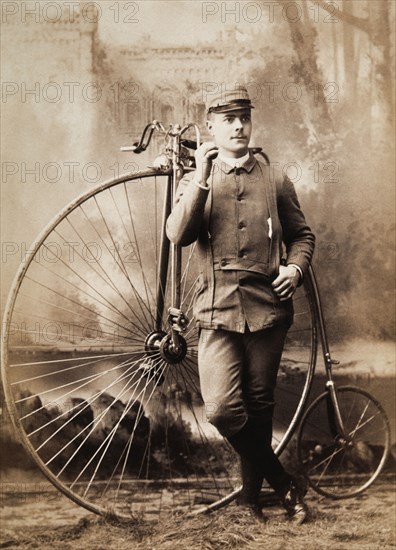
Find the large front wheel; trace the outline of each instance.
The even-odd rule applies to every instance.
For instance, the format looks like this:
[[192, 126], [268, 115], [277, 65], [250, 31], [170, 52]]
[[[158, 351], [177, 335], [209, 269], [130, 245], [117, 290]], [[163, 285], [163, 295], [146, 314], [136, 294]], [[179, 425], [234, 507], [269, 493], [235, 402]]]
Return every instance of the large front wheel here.
[[[177, 357], [170, 349], [166, 316], [170, 301], [167, 245], [163, 246], [163, 223], [169, 174], [149, 171], [107, 182], [78, 198], [56, 217], [36, 240], [34, 251], [20, 268], [7, 304], [2, 362], [3, 385], [11, 418], [25, 448], [45, 475], [67, 496], [93, 512], [128, 517], [139, 512], [150, 520], [177, 511], [188, 512], [222, 505], [232, 499], [239, 487], [238, 462], [232, 450], [207, 421], [200, 391], [197, 364], [197, 333], [192, 315], [192, 307], [199, 270], [192, 247], [183, 251], [180, 287], [182, 311], [191, 319]], [[289, 334], [279, 374], [274, 436], [274, 446], [279, 454], [291, 436], [308, 392], [316, 357], [316, 332], [311, 298], [306, 286], [295, 298], [296, 321]]]

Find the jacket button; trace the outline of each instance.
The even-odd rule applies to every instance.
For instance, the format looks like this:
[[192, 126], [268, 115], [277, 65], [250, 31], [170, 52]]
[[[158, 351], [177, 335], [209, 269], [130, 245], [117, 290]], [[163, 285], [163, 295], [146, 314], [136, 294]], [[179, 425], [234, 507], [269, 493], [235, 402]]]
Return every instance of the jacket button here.
[[226, 259], [221, 259], [220, 265], [222, 266], [226, 266], [228, 262], [227, 261]]
[[241, 229], [245, 228], [245, 224], [244, 222], [240, 222], [238, 225], [239, 229]]

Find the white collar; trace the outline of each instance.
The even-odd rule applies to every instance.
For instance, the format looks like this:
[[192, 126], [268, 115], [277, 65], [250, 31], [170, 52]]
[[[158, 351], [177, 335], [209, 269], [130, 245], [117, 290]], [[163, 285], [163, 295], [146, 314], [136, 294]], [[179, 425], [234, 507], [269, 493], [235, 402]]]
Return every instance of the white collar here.
[[222, 161], [233, 168], [237, 167], [236, 166], [240, 167], [248, 160], [250, 156], [250, 152], [247, 152], [244, 156], [237, 158], [230, 157], [226, 157], [222, 155], [218, 154], [218, 159]]

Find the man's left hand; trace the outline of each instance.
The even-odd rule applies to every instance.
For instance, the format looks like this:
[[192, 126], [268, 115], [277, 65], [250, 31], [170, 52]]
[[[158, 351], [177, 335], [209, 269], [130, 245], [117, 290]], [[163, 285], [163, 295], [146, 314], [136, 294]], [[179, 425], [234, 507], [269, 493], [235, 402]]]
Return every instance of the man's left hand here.
[[281, 265], [279, 269], [279, 274], [276, 279], [272, 283], [272, 287], [274, 291], [280, 299], [282, 301], [289, 299], [292, 297], [298, 285], [300, 278], [299, 272], [296, 267], [292, 266], [283, 266]]

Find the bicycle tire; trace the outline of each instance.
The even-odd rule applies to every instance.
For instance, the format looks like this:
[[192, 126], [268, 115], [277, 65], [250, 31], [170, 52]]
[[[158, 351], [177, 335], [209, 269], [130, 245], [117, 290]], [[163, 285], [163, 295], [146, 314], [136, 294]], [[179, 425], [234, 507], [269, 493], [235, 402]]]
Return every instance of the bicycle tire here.
[[[157, 350], [160, 346], [155, 319], [157, 312], [156, 294], [159, 254], [165, 185], [170, 172], [148, 170], [110, 180], [81, 195], [62, 210], [37, 238], [34, 248], [17, 273], [5, 310], [5, 336], [2, 354], [2, 380], [9, 414], [24, 447], [46, 477], [64, 494], [80, 505], [95, 513], [128, 518], [139, 513], [152, 520], [174, 512], [198, 512], [223, 506], [237, 495], [239, 474], [232, 449], [205, 420], [197, 373], [196, 332], [192, 322], [185, 335], [188, 351], [180, 363], [166, 362]], [[289, 411], [279, 410], [279, 421], [275, 415], [274, 447], [279, 455], [293, 434], [307, 397], [316, 361], [317, 337], [313, 303], [308, 280], [296, 298], [296, 322], [288, 337], [281, 365], [277, 394], [279, 403], [287, 396]], [[183, 253], [182, 301], [184, 310], [190, 316], [197, 270], [191, 246]], [[169, 304], [169, 290], [165, 287], [163, 293], [165, 313]], [[166, 332], [166, 321], [163, 317], [161, 331]]]
[[325, 392], [316, 398], [308, 408], [303, 416], [297, 435], [297, 452], [302, 472], [311, 487], [321, 495], [335, 499], [343, 499], [357, 496], [366, 490], [379, 476], [386, 462], [389, 453], [391, 437], [388, 418], [380, 403], [365, 390], [352, 386], [342, 386], [336, 388], [337, 399], [348, 440], [340, 437], [329, 392]]

